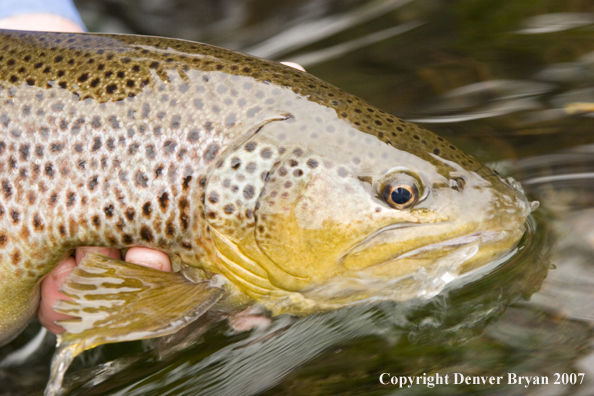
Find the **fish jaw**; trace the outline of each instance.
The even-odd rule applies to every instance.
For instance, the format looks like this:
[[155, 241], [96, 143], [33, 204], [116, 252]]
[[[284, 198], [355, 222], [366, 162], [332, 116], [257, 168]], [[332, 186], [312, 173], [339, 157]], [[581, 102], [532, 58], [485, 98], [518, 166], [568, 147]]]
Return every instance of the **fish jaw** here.
[[[445, 221], [433, 223], [401, 225], [397, 227], [386, 227], [360, 243], [341, 258], [341, 264], [348, 270], [345, 274], [307, 292], [309, 298], [326, 299], [326, 303], [332, 306], [350, 301], [389, 300], [404, 301], [413, 298], [430, 298], [436, 294], [461, 275], [495, 262], [509, 258], [517, 251], [517, 245], [525, 234], [527, 217], [538, 205], [529, 202], [518, 184], [495, 177], [483, 189], [489, 198], [480, 201], [484, 208], [481, 212], [474, 210], [472, 205], [462, 206]], [[477, 194], [480, 188], [467, 190], [469, 195]], [[349, 299], [339, 298], [346, 293], [352, 293]], [[335, 294], [332, 298], [329, 293], [330, 289]]]

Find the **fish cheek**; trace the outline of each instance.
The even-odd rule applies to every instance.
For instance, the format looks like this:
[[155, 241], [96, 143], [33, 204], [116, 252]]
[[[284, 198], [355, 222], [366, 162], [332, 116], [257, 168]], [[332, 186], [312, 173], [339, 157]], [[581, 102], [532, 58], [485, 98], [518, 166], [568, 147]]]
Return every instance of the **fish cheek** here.
[[[345, 271], [338, 259], [356, 243], [385, 224], [389, 219], [376, 211], [377, 204], [357, 178], [350, 176], [349, 172], [338, 168], [333, 170], [323, 169], [310, 169], [299, 178], [276, 177], [269, 180], [264, 193], [260, 198], [256, 216], [255, 238], [261, 251], [281, 269], [289, 274], [309, 279], [312, 284], [320, 283]], [[271, 279], [273, 283], [282, 285], [282, 279]], [[278, 167], [280, 171], [286, 163]]]

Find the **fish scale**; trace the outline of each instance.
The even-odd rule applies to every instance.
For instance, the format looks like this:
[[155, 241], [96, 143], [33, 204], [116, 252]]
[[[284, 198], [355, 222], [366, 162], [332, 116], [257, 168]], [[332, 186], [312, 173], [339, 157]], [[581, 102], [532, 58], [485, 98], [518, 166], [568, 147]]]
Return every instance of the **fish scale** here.
[[[158, 61], [168, 64], [169, 54], [153, 50], [149, 59], [144, 55], [132, 65], [121, 55], [119, 60], [104, 51], [111, 48], [117, 53], [128, 48], [117, 38], [72, 35], [5, 32], [2, 36], [3, 54], [0, 66], [0, 76], [5, 81], [0, 92], [0, 114], [3, 132], [0, 144], [0, 171], [2, 175], [2, 195], [0, 203], [0, 255], [2, 262], [12, 264], [1, 267], [2, 276], [16, 276], [34, 283], [74, 247], [86, 245], [117, 247], [140, 246], [154, 247], [181, 257], [184, 263], [200, 262], [210, 246], [208, 234], [204, 229], [201, 179], [205, 178], [206, 170], [244, 128], [260, 124], [277, 112], [267, 100], [273, 87], [263, 84], [257, 92], [248, 85], [239, 87], [227, 73], [218, 71], [186, 70], [179, 65], [168, 70], [153, 68]], [[93, 58], [68, 47], [83, 45], [93, 49]], [[101, 91], [94, 90], [97, 78], [102, 80]], [[137, 89], [144, 81], [146, 86], [141, 92]], [[19, 77], [13, 83], [12, 72]]]
[[[65, 285], [73, 304], [62, 302], [57, 308], [83, 317], [82, 322], [64, 322], [65, 336], [78, 353], [97, 344], [128, 339], [126, 317], [135, 319], [134, 328], [154, 328], [141, 336], [162, 335], [182, 322], [161, 326], [153, 315], [166, 312], [168, 318], [196, 317], [223, 297], [246, 301], [246, 296], [263, 304], [274, 313], [305, 314], [383, 299], [402, 300], [423, 296], [426, 285], [437, 291], [446, 285], [439, 279], [451, 279], [500, 257], [514, 248], [523, 234], [530, 206], [516, 182], [511, 184], [434, 133], [390, 115], [310, 75], [270, 61], [203, 44], [163, 38], [117, 35], [0, 31], [0, 344], [13, 338], [37, 310], [40, 279], [78, 246], [147, 247], [164, 251], [196, 285], [196, 307], [189, 298], [174, 298], [185, 289], [159, 284], [159, 274], [93, 257]], [[144, 313], [118, 317], [116, 311], [105, 312], [90, 303], [82, 290], [92, 290], [93, 298], [118, 299], [123, 306], [132, 301]], [[85, 329], [79, 339], [80, 323], [97, 323], [106, 314], [119, 330]], [[406, 204], [390, 201], [393, 188], [407, 188], [413, 200]], [[134, 286], [138, 293], [118, 292], [117, 282], [106, 288], [101, 277]], [[53, 387], [59, 387], [62, 373], [53, 373]], [[448, 277], [431, 278], [448, 270]], [[87, 308], [96, 316], [84, 317]], [[154, 307], [144, 301], [161, 301]], [[439, 267], [446, 257], [447, 269]]]

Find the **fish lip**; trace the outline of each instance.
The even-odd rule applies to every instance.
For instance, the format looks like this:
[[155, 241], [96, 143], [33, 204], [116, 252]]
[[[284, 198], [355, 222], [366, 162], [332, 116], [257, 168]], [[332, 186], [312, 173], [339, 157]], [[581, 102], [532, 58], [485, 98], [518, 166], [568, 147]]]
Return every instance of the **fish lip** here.
[[365, 244], [379, 235], [385, 232], [397, 229], [401, 229], [424, 225], [426, 224], [420, 223], [405, 222], [401, 223], [391, 224], [387, 226], [381, 228], [369, 235], [364, 239], [358, 242], [349, 249], [343, 256], [343, 258], [351, 254], [359, 247]]
[[[489, 231], [477, 231], [455, 237], [445, 240], [418, 247], [412, 250], [388, 258], [370, 266], [365, 268], [365, 270], [377, 266], [401, 259], [413, 256], [442, 247], [461, 246], [470, 244], [479, 240], [483, 243], [487, 243], [495, 241], [502, 231]], [[357, 249], [384, 232], [399, 229], [427, 225], [423, 223], [400, 223], [383, 227], [352, 247], [346, 254], [341, 257], [341, 261], [350, 255]]]
[[464, 246], [475, 242], [479, 240], [483, 243], [488, 243], [496, 239], [500, 232], [496, 231], [480, 231], [452, 238], [442, 241], [423, 246], [401, 254], [392, 258], [390, 261], [414, 256], [415, 255], [441, 247]]

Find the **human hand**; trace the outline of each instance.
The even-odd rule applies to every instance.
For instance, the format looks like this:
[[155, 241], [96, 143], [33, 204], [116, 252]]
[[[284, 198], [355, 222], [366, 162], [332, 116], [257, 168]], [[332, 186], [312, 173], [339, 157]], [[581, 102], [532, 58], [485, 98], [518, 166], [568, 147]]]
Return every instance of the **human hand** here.
[[81, 32], [85, 31], [83, 22], [76, 8], [71, 0], [29, 0], [25, 1], [21, 0], [2, 0], [0, 3], [0, 28], [7, 29], [41, 31]]

